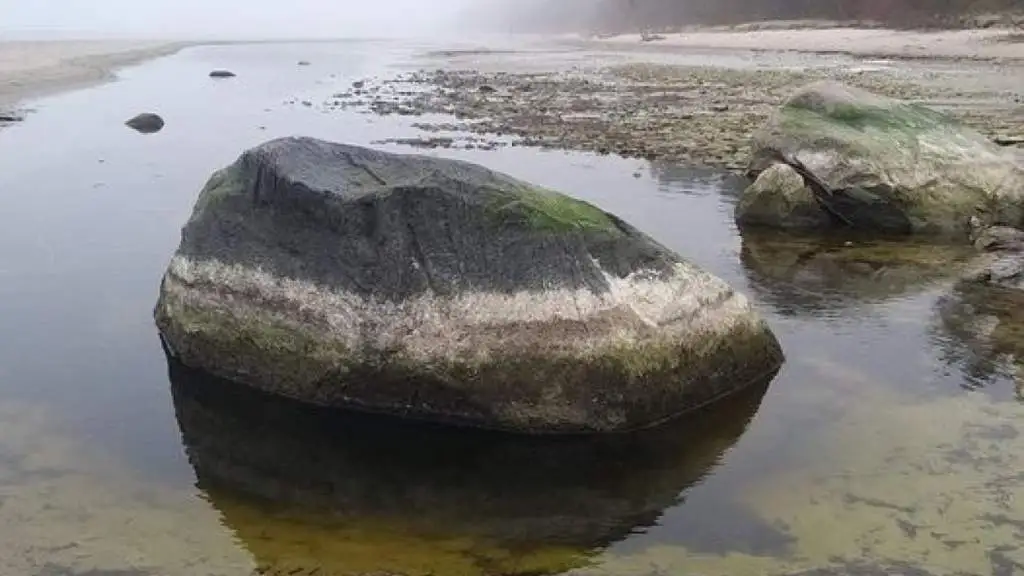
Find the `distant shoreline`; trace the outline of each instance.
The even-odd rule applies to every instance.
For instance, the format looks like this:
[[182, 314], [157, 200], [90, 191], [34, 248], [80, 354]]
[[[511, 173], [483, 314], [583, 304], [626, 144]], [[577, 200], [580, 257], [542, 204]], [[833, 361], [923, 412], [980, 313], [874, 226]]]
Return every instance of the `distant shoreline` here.
[[1024, 60], [1024, 31], [1007, 28], [919, 31], [869, 27], [823, 27], [763, 28], [741, 29], [719, 27], [660, 33], [655, 41], [644, 41], [639, 33], [611, 35], [599, 37], [581, 34], [565, 35], [565, 40], [595, 48], [625, 49], [641, 47], [646, 50], [681, 51], [691, 49], [728, 49], [762, 51], [786, 51], [825, 54], [845, 54], [862, 57], [916, 59], [1013, 60]]
[[114, 78], [115, 70], [151, 59], [172, 54], [197, 43], [184, 42], [118, 40], [21, 40], [15, 41], [0, 41], [0, 111], [9, 110], [26, 100], [64, 91], [99, 84]]

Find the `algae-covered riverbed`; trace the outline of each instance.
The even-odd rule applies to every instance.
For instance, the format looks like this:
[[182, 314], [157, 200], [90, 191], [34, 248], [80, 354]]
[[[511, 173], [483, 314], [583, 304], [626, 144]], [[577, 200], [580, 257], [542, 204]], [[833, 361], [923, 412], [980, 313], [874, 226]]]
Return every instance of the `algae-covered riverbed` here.
[[[731, 213], [742, 179], [721, 172], [609, 155], [507, 146], [493, 150], [444, 148], [426, 151], [475, 161], [594, 203], [620, 216], [752, 296], [782, 341], [789, 360], [775, 379], [698, 416], [657, 430], [602, 441], [529, 439], [442, 429], [310, 410], [216, 381], [166, 361], [151, 317], [159, 282], [203, 182], [243, 149], [275, 136], [302, 134], [357, 144], [422, 135], [412, 125], [425, 119], [327, 110], [317, 105], [361, 79], [388, 77], [436, 63], [443, 46], [382, 42], [200, 46], [126, 71], [116, 83], [33, 102], [26, 121], [0, 130], [0, 318], [0, 574], [237, 575], [391, 575], [423, 576], [564, 575], [1024, 574], [1024, 405], [1019, 371], [1023, 321], [1014, 304], [981, 297], [955, 283], [969, 250], [860, 239], [821, 240], [737, 233]], [[145, 109], [160, 113], [168, 123], [158, 134], [138, 135], [121, 122]], [[514, 51], [506, 55], [510, 68], [541, 58]], [[231, 69], [238, 77], [225, 82], [207, 78], [213, 68]]]

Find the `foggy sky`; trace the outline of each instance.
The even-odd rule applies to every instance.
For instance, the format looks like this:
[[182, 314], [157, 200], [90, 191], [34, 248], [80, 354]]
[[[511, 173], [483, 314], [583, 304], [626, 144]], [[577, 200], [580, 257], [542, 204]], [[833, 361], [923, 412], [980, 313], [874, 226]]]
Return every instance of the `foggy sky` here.
[[222, 38], [255, 37], [267, 38], [278, 37], [405, 36], [439, 33], [467, 5], [485, 3], [489, 0], [74, 0], [0, 0], [0, 37], [29, 33], [179, 37], [218, 37]]

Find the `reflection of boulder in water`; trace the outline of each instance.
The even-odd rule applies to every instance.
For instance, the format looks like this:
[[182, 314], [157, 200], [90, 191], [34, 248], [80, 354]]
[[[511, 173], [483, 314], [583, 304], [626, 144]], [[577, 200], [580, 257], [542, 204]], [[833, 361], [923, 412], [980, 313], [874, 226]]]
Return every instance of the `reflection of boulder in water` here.
[[999, 379], [1012, 379], [1016, 381], [1016, 391], [1018, 398], [1024, 399], [1024, 291], [1004, 286], [987, 284], [968, 277], [956, 284], [950, 292], [937, 302], [937, 322], [933, 334], [943, 360], [947, 363], [958, 367], [963, 373], [969, 388], [981, 388]]
[[241, 540], [272, 575], [281, 570], [320, 570], [316, 574], [418, 574], [553, 573], [584, 564], [590, 554], [656, 522], [664, 510], [680, 501], [683, 490], [700, 481], [739, 438], [758, 407], [768, 384], [755, 386], [691, 418], [643, 432], [605, 436], [529, 437], [451, 428], [303, 406], [213, 378], [169, 360], [172, 394], [186, 450], [203, 490]]
[[935, 282], [950, 279], [974, 253], [969, 247], [931, 244], [905, 240], [890, 240], [843, 236], [810, 237], [767, 231], [743, 232], [741, 262], [751, 282], [752, 290], [777, 307], [783, 313], [800, 314], [842, 309], [869, 303], [876, 303], [925, 290]]

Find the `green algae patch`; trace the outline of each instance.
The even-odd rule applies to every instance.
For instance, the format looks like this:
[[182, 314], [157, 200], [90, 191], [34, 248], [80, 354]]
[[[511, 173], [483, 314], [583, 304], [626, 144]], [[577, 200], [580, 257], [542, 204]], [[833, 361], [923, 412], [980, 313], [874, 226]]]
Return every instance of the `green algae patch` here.
[[572, 198], [566, 195], [539, 187], [524, 186], [513, 193], [499, 190], [488, 190], [494, 197], [488, 204], [487, 209], [501, 225], [518, 224], [534, 230], [555, 233], [562, 233], [578, 231], [620, 232], [615, 221], [606, 213], [590, 203]]
[[841, 102], [823, 106], [810, 104], [796, 99], [782, 108], [787, 115], [814, 115], [827, 122], [837, 123], [856, 130], [875, 129], [885, 131], [897, 131], [916, 132], [943, 129], [956, 125], [953, 120], [940, 113], [916, 104], [894, 103], [887, 105], [855, 104]]

